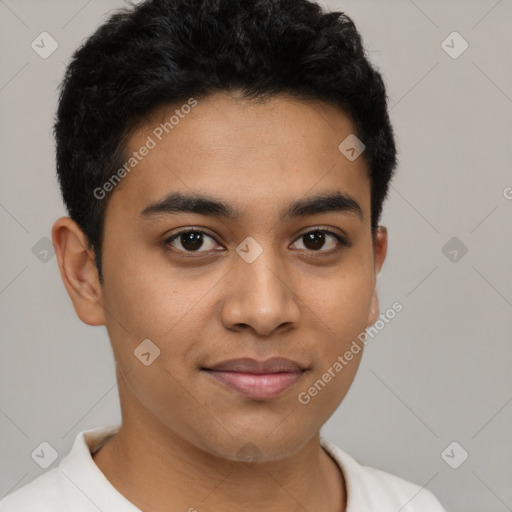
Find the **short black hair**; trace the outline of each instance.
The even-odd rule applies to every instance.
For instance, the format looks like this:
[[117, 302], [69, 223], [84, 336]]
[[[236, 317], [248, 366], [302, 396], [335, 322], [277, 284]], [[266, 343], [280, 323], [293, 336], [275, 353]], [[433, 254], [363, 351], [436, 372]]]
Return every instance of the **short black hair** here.
[[324, 10], [320, 5], [308, 0], [148, 0], [138, 5], [118, 10], [85, 41], [72, 57], [62, 82], [54, 129], [56, 141], [56, 168], [62, 195], [70, 217], [80, 226], [95, 254], [95, 263], [102, 283], [101, 250], [105, 212], [108, 198], [98, 199], [93, 191], [105, 184], [126, 160], [125, 149], [128, 136], [160, 106], [205, 97], [217, 92], [238, 92], [246, 99], [263, 100], [282, 93], [304, 100], [320, 100], [340, 108], [350, 117], [356, 128], [356, 135], [365, 145], [363, 156], [367, 164], [371, 186], [371, 227], [374, 235], [380, 218], [382, 207], [397, 161], [393, 131], [388, 116], [386, 91], [381, 75], [370, 62], [354, 23], [345, 13]]

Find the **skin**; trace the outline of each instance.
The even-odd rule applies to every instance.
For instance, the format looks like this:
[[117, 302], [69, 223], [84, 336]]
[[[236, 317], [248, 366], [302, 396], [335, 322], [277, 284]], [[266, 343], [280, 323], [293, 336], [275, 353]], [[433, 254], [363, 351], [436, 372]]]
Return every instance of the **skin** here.
[[[93, 255], [80, 228], [68, 217], [57, 219], [51, 231], [62, 278], [79, 318], [88, 325], [106, 325], [114, 353], [123, 421], [120, 431], [94, 455], [94, 461], [119, 492], [144, 511], [192, 510], [220, 512], [230, 510], [345, 511], [347, 498], [343, 474], [320, 445], [319, 431], [344, 398], [354, 378], [362, 355], [363, 349], [306, 406], [298, 401], [298, 393], [306, 391], [349, 347], [362, 331], [377, 320], [379, 312], [376, 279], [386, 256], [387, 232], [382, 226], [372, 238], [370, 222], [370, 183], [364, 158], [349, 161], [337, 147], [355, 128], [343, 111], [321, 102], [303, 101], [282, 95], [265, 102], [244, 101], [234, 94], [219, 93], [198, 101], [198, 105], [123, 179], [109, 199], [106, 212], [102, 259], [104, 283], [100, 285]], [[263, 360], [273, 356], [287, 357], [308, 367], [297, 382], [278, 397], [264, 400], [249, 399], [209, 377], [199, 369], [227, 359], [246, 357]], [[232, 204], [244, 214], [238, 221], [190, 213], [141, 218], [140, 213], [149, 204], [174, 191], [204, 193]], [[362, 218], [352, 212], [329, 212], [281, 221], [278, 213], [291, 202], [321, 192], [349, 193], [361, 206]], [[161, 107], [129, 139], [130, 152], [140, 147], [158, 124], [168, 119], [179, 105]], [[164, 240], [187, 226], [206, 230], [199, 256], [186, 251], [182, 237], [165, 246]], [[329, 234], [316, 250], [302, 235], [319, 227], [346, 236], [352, 244], [328, 255], [339, 243]], [[150, 339], [161, 350], [160, 356], [146, 367], [132, 353], [143, 339]], [[249, 264], [234, 250], [249, 235], [263, 248], [263, 254]], [[257, 462], [247, 463], [239, 455], [250, 450], [257, 454]]]

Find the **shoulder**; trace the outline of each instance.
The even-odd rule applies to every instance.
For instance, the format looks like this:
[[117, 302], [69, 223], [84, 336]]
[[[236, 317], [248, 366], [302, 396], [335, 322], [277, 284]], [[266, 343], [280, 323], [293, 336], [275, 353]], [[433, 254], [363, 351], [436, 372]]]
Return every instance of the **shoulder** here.
[[57, 510], [64, 512], [68, 509], [62, 490], [61, 474], [57, 468], [53, 468], [17, 490], [0, 500], [0, 512], [54, 512]]
[[76, 436], [71, 449], [60, 461], [56, 467], [50, 469], [27, 484], [0, 500], [0, 512], [70, 512], [74, 510], [96, 510], [101, 509], [95, 502], [113, 504], [111, 509], [118, 511], [124, 510], [132, 511], [137, 510], [126, 501], [108, 481], [95, 464], [90, 452], [96, 449], [119, 429], [119, 424], [100, 426], [79, 432]]
[[361, 464], [346, 452], [333, 443], [322, 437], [321, 442], [323, 447], [339, 465], [345, 478], [347, 489], [347, 512], [355, 512], [359, 510], [384, 512], [390, 510], [400, 510], [404, 512], [447, 512], [433, 493], [427, 489], [388, 472]]

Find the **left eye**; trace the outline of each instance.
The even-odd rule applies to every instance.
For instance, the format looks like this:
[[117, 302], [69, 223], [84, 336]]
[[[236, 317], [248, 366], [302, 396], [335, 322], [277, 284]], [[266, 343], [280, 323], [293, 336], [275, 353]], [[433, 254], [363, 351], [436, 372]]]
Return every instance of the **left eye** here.
[[[334, 252], [340, 249], [340, 246], [344, 246], [348, 245], [343, 237], [327, 230], [316, 229], [302, 234], [298, 240], [302, 240], [306, 250], [311, 250], [315, 252]], [[319, 249], [325, 249], [326, 240], [331, 239], [330, 247], [327, 250], [319, 251]]]
[[[169, 245], [182, 252], [206, 252], [217, 249], [213, 249], [217, 243], [212, 236], [201, 230], [187, 230], [173, 235], [165, 240], [164, 244]], [[301, 241], [304, 247], [298, 247], [298, 249], [303, 249], [315, 252], [335, 252], [344, 246], [348, 246], [348, 243], [342, 236], [327, 230], [315, 229], [300, 235], [294, 245]], [[181, 247], [175, 246], [176, 241]], [[327, 249], [324, 248], [327, 243]], [[332, 242], [328, 243], [329, 239]]]

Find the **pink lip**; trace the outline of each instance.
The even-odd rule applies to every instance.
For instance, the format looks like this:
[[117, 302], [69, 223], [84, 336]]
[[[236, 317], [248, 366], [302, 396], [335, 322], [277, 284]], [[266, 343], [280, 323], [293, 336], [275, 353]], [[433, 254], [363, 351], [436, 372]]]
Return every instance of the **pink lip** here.
[[262, 362], [246, 358], [229, 360], [208, 368], [203, 368], [209, 375], [228, 387], [249, 398], [262, 400], [276, 397], [292, 386], [304, 374], [304, 369], [296, 362], [283, 358], [272, 358]]

